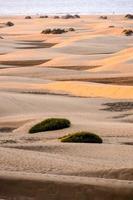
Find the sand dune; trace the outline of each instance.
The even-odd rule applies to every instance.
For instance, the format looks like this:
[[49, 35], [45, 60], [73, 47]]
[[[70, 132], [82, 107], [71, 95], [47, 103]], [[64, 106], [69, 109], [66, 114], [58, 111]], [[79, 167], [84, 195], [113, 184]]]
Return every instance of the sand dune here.
[[[99, 16], [83, 16], [79, 19], [53, 19], [52, 16], [46, 19], [41, 19], [37, 16], [32, 16], [32, 20], [26, 20], [24, 16], [8, 17], [0, 17], [1, 22], [0, 27], [2, 39], [0, 41], [0, 149], [0, 199], [27, 199], [44, 200], [42, 199], [55, 200], [69, 199], [76, 200], [128, 200], [133, 199], [133, 156], [132, 152], [133, 138], [133, 109], [132, 105], [133, 95], [133, 43], [132, 36], [128, 37], [122, 33], [124, 29], [131, 29], [133, 22], [132, 20], [127, 20], [122, 16], [113, 16], [109, 15], [107, 20], [100, 19]], [[70, 128], [61, 130], [34, 134], [29, 134], [29, 129], [35, 124], [49, 117], [55, 117], [68, 118], [72, 124]], [[88, 131], [97, 134], [103, 138], [103, 144], [84, 144], [62, 143], [58, 138], [78, 131]], [[49, 28], [72, 28], [76, 31], [57, 35], [51, 34], [49, 35], [41, 34], [42, 30]], [[15, 25], [11, 27], [5, 26], [6, 21], [12, 21]]]
[[101, 62], [99, 62], [97, 63], [103, 67], [100, 67], [96, 69], [92, 70], [93, 71], [109, 71], [125, 73], [125, 72], [127, 73], [128, 72], [133, 73], [133, 71], [131, 70], [133, 70], [132, 66], [133, 62], [133, 48], [130, 48], [123, 50], [113, 55], [112, 57], [103, 59]]
[[116, 86], [111, 85], [107, 85], [94, 83], [74, 82], [70, 82], [60, 82], [50, 83], [44, 86], [43, 88], [51, 92], [59, 93], [63, 94], [67, 94], [75, 96], [86, 97], [98, 97], [113, 98], [117, 98], [122, 99], [124, 95], [125, 100], [126, 99], [132, 99], [133, 97], [133, 88], [129, 86], [120, 86], [114, 85]]
[[[27, 198], [27, 195], [29, 198], [36, 199], [43, 199], [44, 197], [48, 199], [54, 198], [55, 199], [66, 199], [71, 198], [77, 200], [84, 199], [82, 200], [88, 199], [92, 199], [92, 198], [96, 199], [103, 200], [107, 198], [115, 198], [119, 200], [124, 200], [122, 199], [130, 198], [132, 195], [132, 187], [129, 186], [130, 182], [126, 184], [125, 182], [120, 183], [119, 181], [115, 182], [112, 180], [108, 180], [108, 187], [102, 180], [89, 178], [90, 179], [74, 177], [73, 176], [69, 178], [65, 176], [42, 175], [38, 174], [38, 176], [31, 174], [31, 176], [26, 174], [22, 175], [15, 173], [15, 175], [10, 173], [4, 177], [1, 174], [0, 180], [3, 184], [2, 183], [1, 193], [3, 197], [15, 197], [13, 196], [18, 197], [18, 195], [17, 191], [10, 187], [10, 185], [15, 184], [19, 189], [19, 197], [22, 198]], [[28, 190], [28, 189], [30, 185], [30, 190]], [[104, 194], [103, 196], [103, 192], [104, 190]], [[36, 190], [34, 189], [37, 188]], [[51, 193], [52, 190], [52, 195]], [[76, 192], [79, 191], [78, 193]]]

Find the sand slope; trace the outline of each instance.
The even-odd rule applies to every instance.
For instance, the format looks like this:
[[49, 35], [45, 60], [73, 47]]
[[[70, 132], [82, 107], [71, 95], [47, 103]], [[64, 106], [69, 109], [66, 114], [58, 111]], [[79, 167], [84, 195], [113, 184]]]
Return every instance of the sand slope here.
[[[133, 138], [133, 55], [133, 36], [128, 37], [123, 34], [123, 29], [132, 29], [133, 21], [125, 19], [124, 16], [108, 16], [107, 20], [100, 19], [99, 16], [83, 16], [79, 19], [53, 19], [52, 16], [47, 19], [41, 19], [37, 16], [32, 16], [31, 20], [25, 20], [23, 15], [15, 17], [0, 17], [1, 23], [0, 27], [2, 39], [0, 39], [0, 152], [0, 199], [11, 199], [60, 200], [64, 199], [77, 200], [128, 200], [133, 199], [133, 156], [132, 152]], [[72, 124], [70, 128], [57, 131], [39, 133], [32, 135], [28, 133], [30, 128], [35, 124], [49, 117], [59, 117], [68, 118]], [[62, 144], [58, 138], [65, 135], [77, 131], [89, 131], [100, 135], [103, 139], [103, 144]], [[71, 27], [75, 28], [75, 32], [70, 32], [59, 35], [45, 35], [40, 32], [46, 28], [69, 28]], [[12, 21], [15, 25], [12, 27], [6, 27], [6, 21]]]

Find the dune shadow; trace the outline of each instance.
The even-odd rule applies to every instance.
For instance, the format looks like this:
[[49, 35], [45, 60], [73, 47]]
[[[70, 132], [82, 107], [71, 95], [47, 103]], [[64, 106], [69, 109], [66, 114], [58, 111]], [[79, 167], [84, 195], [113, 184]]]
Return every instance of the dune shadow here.
[[[59, 79], [62, 81], [76, 81], [91, 82], [104, 84], [119, 85], [133, 86], [133, 77], [112, 77], [110, 78], [69, 78]], [[100, 66], [91, 66], [90, 68], [88, 67], [89, 68], [85, 67], [75, 67], [71, 68], [70, 66], [70, 69], [81, 70], [87, 70], [99, 67]], [[69, 69], [69, 67], [64, 67], [64, 69]], [[59, 68], [58, 66], [57, 68]]]
[[19, 42], [16, 44], [23, 45], [23, 46], [16, 47], [16, 49], [33, 49], [46, 48], [50, 48], [56, 45], [58, 43], [45, 43], [42, 41], [37, 40], [39, 41], [35, 40], [37, 41], [32, 41], [28, 40], [30, 41], [25, 41]]
[[65, 69], [72, 70], [76, 70], [80, 71], [92, 69], [99, 67], [101, 66], [47, 66], [51, 68]]
[[41, 60], [20, 60], [6, 61], [0, 61], [0, 64], [3, 65], [18, 67], [23, 67], [34, 66], [42, 64], [47, 62], [51, 60], [47, 59], [43, 59]]

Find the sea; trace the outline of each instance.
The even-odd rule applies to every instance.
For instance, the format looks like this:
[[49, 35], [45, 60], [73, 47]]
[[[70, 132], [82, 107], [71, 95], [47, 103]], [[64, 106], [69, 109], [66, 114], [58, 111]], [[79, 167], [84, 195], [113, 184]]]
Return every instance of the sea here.
[[20, 15], [31, 14], [29, 15], [46, 14], [53, 15], [58, 14], [62, 15], [63, 14], [114, 14], [120, 14], [133, 13], [133, 0], [0, 0], [0, 15]]

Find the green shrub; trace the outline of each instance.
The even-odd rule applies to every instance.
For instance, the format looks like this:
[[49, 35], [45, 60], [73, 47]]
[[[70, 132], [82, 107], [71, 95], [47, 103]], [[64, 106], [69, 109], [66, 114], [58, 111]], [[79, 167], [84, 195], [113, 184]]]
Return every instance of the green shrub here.
[[78, 143], [101, 143], [103, 142], [101, 138], [97, 135], [89, 132], [76, 132], [78, 133], [70, 134], [61, 138], [58, 139], [61, 139], [61, 142], [65, 142]]
[[32, 127], [29, 131], [29, 133], [33, 133], [42, 132], [56, 130], [62, 129], [70, 127], [71, 124], [69, 120], [60, 118], [49, 118], [39, 123]]

